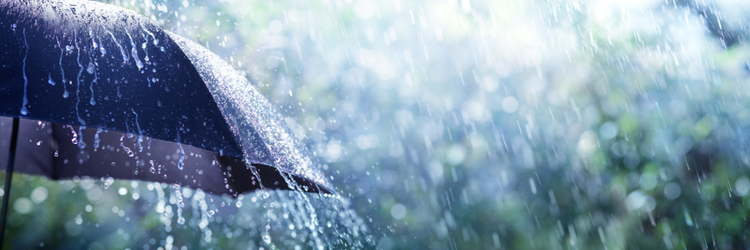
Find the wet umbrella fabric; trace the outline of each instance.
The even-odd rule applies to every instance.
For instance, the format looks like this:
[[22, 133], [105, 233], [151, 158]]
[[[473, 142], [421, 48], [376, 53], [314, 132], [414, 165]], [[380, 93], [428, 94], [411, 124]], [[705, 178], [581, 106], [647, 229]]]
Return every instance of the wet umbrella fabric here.
[[[17, 147], [14, 166], [17, 171], [59, 179], [85, 176], [167, 182], [220, 194], [235, 195], [263, 187], [329, 192], [334, 190], [309, 155], [275, 112], [270, 104], [246, 79], [220, 58], [188, 40], [162, 30], [145, 18], [130, 11], [95, 2], [63, 1], [2, 1], [0, 7], [0, 100], [0, 124], [0, 165], [13, 158], [8, 155], [10, 148]], [[9, 145], [12, 134], [18, 135], [18, 145]], [[17, 131], [12, 125], [14, 119], [19, 119]]]

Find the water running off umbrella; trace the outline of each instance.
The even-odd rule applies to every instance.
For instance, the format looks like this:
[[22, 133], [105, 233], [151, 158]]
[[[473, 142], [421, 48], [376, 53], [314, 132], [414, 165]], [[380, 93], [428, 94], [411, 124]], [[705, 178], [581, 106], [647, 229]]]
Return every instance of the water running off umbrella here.
[[[235, 194], [236, 200], [223, 199], [221, 207], [243, 208], [243, 204], [252, 204], [256, 207], [263, 206], [265, 210], [261, 217], [265, 224], [260, 231], [264, 244], [273, 245], [272, 228], [278, 228], [278, 224], [285, 224], [281, 228], [290, 231], [291, 238], [303, 237], [311, 240], [318, 249], [333, 247], [335, 240], [323, 234], [323, 230], [331, 230], [332, 225], [340, 225], [347, 234], [336, 236], [346, 238], [349, 244], [361, 246], [367, 230], [356, 213], [348, 208], [344, 199], [336, 195], [310, 195], [290, 175], [282, 173], [282, 177], [294, 191], [260, 191], [247, 195]], [[254, 155], [247, 152], [244, 160], [249, 168], [253, 168], [254, 180], [262, 186], [260, 176], [249, 163], [258, 161], [277, 166], [281, 169], [290, 171], [292, 164], [299, 164], [302, 168], [292, 173], [327, 183], [326, 178], [307, 169], [317, 167], [303, 152], [299, 152], [296, 140], [285, 130], [279, 128], [283, 123], [264, 97], [222, 60], [206, 55], [190, 46], [201, 59], [210, 61], [207, 65], [220, 65], [215, 69], [224, 73], [228, 78], [213, 76], [217, 82], [212, 87], [228, 99], [246, 95], [248, 102], [238, 107], [225, 107], [241, 109], [240, 116], [229, 117], [240, 133], [251, 133], [246, 124], [260, 128], [261, 141], [248, 140], [243, 142], [246, 147], [252, 147], [261, 142], [270, 146], [270, 155]], [[97, 105], [95, 89], [99, 77], [97, 70], [97, 57], [106, 55], [106, 43], [102, 43], [98, 32], [89, 30], [90, 45], [80, 39], [77, 28], [73, 33], [73, 45], [65, 45], [55, 36], [60, 52], [60, 81], [63, 86], [63, 98], [70, 97], [67, 87], [74, 83], [65, 78], [63, 59], [75, 49], [78, 69], [75, 85], [75, 116], [80, 125], [77, 131], [69, 125], [73, 144], [78, 145], [83, 156], [87, 149], [82, 132], [87, 129], [87, 111], [78, 108], [85, 92], [81, 88], [87, 84], [83, 71], [94, 77], [88, 84], [90, 96], [89, 105]], [[156, 211], [163, 214], [161, 221], [165, 226], [164, 230], [168, 233], [173, 230], [172, 218], [176, 209], [178, 225], [184, 225], [186, 220], [182, 213], [186, 198], [192, 197], [191, 204], [198, 217], [193, 216], [191, 220], [197, 222], [208, 243], [212, 238], [212, 231], [209, 226], [209, 219], [222, 209], [216, 208], [209, 209], [208, 203], [214, 203], [214, 197], [201, 191], [184, 188], [177, 184], [165, 186], [171, 191], [166, 194], [164, 184], [147, 184], [148, 189], [156, 192]], [[131, 36], [132, 31], [125, 27], [123, 31], [130, 41], [130, 54], [111, 30], [104, 30], [121, 52], [124, 67], [129, 67], [131, 55], [139, 72], [148, 66], [155, 55], [149, 57], [147, 49], [149, 36], [153, 39], [153, 45], [158, 46], [159, 40], [139, 22], [143, 41], [141, 45], [146, 57], [141, 62], [136, 44], [137, 37]], [[137, 132], [137, 152], [124, 144], [125, 134], [120, 139], [120, 148], [115, 150], [136, 159], [135, 169], [146, 163], [138, 158], [141, 153], [149, 154], [150, 146], [144, 153], [143, 134], [136, 111], [132, 109], [136, 131], [130, 131], [130, 125], [126, 134], [129, 139]], [[177, 140], [179, 147], [177, 162], [172, 164], [180, 169], [189, 160], [180, 142], [180, 132], [183, 128], [177, 128]], [[109, 132], [97, 127], [91, 150], [114, 149], [109, 145], [102, 145], [100, 136]], [[27, 115], [29, 102], [26, 95], [28, 80], [25, 73], [26, 61], [24, 56], [24, 94], [21, 115]], [[143, 199], [145, 191], [132, 184], [133, 200]], [[113, 184], [113, 179], [101, 177], [102, 187], [106, 190]], [[50, 71], [47, 82], [52, 86], [57, 86]], [[149, 86], [159, 79], [138, 75], [146, 78]], [[84, 219], [78, 215], [75, 220], [79, 226]], [[111, 167], [127, 167], [112, 162]], [[122, 214], [123, 209], [112, 209], [118, 214]], [[152, 161], [151, 172], [157, 174]], [[291, 152], [291, 155], [281, 155], [280, 152]], [[26, 43], [25, 28], [22, 32]], [[246, 197], [250, 197], [250, 202], [244, 201]], [[98, 98], [113, 98], [105, 95]], [[165, 85], [165, 90], [169, 92], [169, 86]], [[128, 193], [126, 189], [119, 194]], [[284, 216], [278, 217], [279, 211]], [[167, 166], [156, 166], [160, 169]], [[29, 48], [26, 44], [27, 55]], [[81, 61], [88, 59], [88, 63]]]

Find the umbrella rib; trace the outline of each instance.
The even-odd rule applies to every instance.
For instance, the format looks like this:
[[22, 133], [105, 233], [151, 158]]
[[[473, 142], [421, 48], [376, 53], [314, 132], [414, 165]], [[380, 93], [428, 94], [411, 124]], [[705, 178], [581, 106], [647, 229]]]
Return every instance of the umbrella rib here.
[[[55, 136], [57, 128], [52, 125], [55, 123], [50, 123], [50, 128], [52, 132], [51, 133], [49, 137], [50, 142], [55, 142], [50, 144], [54, 145], [58, 145], [58, 140]], [[50, 169], [50, 179], [57, 180], [59, 179], [58, 174], [57, 167], [53, 166], [56, 165], [53, 163], [51, 168]], [[57, 149], [52, 148], [50, 149], [54, 149], [56, 153]]]
[[10, 188], [12, 179], [12, 175], [14, 162], [14, 158], [17, 145], [19, 122], [19, 118], [13, 118], [11, 137], [8, 159], [8, 164], [6, 167], [6, 181], [4, 186], [4, 190], [2, 208], [2, 214], [0, 218], [0, 249], [2, 249], [5, 230], [5, 228], [10, 192]]

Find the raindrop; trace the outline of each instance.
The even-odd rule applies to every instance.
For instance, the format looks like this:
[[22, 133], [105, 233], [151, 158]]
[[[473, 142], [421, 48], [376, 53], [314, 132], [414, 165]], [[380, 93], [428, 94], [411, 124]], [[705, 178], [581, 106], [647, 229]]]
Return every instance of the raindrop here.
[[263, 241], [267, 244], [270, 244], [271, 242], [271, 236], [268, 234], [263, 234], [262, 239], [263, 237]]
[[55, 80], [54, 82], [52, 78], [51, 79], [51, 74], [50, 72], [48, 80], [48, 84], [53, 85], [51, 86], [55, 86], [56, 84]]
[[664, 191], [665, 197], [671, 200], [677, 199], [680, 195], [681, 193], [681, 189], [679, 185], [679, 184], [673, 182], [668, 184], [664, 187]]
[[737, 195], [742, 196], [746, 196], [750, 191], [750, 181], [747, 177], [743, 176], [739, 178], [738, 178], [736, 182], [735, 183], [735, 188], [734, 190]]
[[396, 203], [396, 204], [392, 206], [390, 211], [393, 218], [399, 220], [404, 218], [407, 212], [406, 207], [399, 203]]
[[134, 153], [129, 147], [123, 146], [123, 148], [126, 152], [129, 157], [133, 157], [134, 155]]
[[73, 127], [69, 125], [66, 126], [71, 129], [71, 132], [73, 135], [71, 139], [71, 142], [75, 145], [79, 144], [78, 143], [78, 135]]
[[[95, 133], [94, 140], [94, 149], [99, 148], [101, 139], [100, 140], [99, 134], [104, 131], [100, 128], [97, 128], [97, 132]], [[112, 162], [112, 163], [114, 167], [114, 162]]]
[[179, 146], [179, 158], [178, 163], [177, 165], [179, 170], [183, 170], [184, 162], [185, 158], [186, 158], [184, 150], [182, 145], [180, 141], [180, 133], [178, 130], [177, 137], [177, 142]]
[[126, 30], [126, 31], [125, 31], [130, 40], [131, 44], [131, 55], [136, 63], [136, 67], [137, 65], [139, 72], [144, 66], [139, 57], [137, 52], [137, 48], [133, 40], [131, 35]]
[[86, 71], [90, 74], [94, 74], [95, 70], [95, 64], [94, 66], [93, 62], [89, 62], [88, 67], [87, 65]]
[[509, 113], [513, 113], [516, 112], [519, 106], [519, 104], [516, 98], [511, 96], [507, 97], [502, 101], [502, 108], [505, 112]]
[[608, 140], [613, 138], [617, 135], [618, 131], [617, 126], [612, 121], [604, 123], [599, 129], [599, 132], [600, 138], [604, 140]]
[[[274, 33], [280, 33], [283, 27], [281, 23], [277, 20], [274, 20], [270, 22], [269, 26], [269, 30]], [[218, 26], [218, 22], [217, 20], [217, 24]]]
[[83, 220], [80, 214], [78, 214], [75, 218], [75, 222], [77, 225], [81, 225], [83, 221]]

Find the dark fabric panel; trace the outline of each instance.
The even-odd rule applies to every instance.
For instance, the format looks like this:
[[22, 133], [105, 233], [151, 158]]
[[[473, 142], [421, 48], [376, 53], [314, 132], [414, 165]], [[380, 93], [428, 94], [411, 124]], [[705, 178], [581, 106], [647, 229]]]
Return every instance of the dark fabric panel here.
[[[70, 125], [26, 119], [20, 119], [18, 147], [15, 170], [22, 173], [46, 176], [51, 179], [69, 179], [75, 176], [84, 177], [125, 179], [179, 184], [184, 187], [203, 190], [210, 193], [236, 195], [258, 189], [260, 185], [252, 171], [241, 160], [228, 156], [223, 156], [214, 152], [191, 146], [142, 136], [94, 128], [82, 128]], [[290, 189], [283, 177], [275, 168], [263, 165], [254, 165], [265, 188], [282, 189]], [[0, 165], [4, 170], [9, 144], [1, 142], [10, 136], [10, 123], [12, 118], [0, 116], [0, 152], [6, 152], [0, 155]], [[329, 192], [302, 178], [287, 175], [304, 189], [311, 192]], [[83, 140], [85, 147], [80, 146]]]
[[74, 9], [51, 8], [51, 1], [32, 1], [24, 2], [6, 1], [0, 3], [0, 61], [0, 115], [86, 126], [107, 128], [118, 131], [137, 133], [168, 141], [179, 141], [186, 144], [240, 158], [242, 152], [214, 99], [190, 61], [169, 36], [146, 18], [130, 11], [114, 11], [111, 7], [98, 3], [89, 3]]

